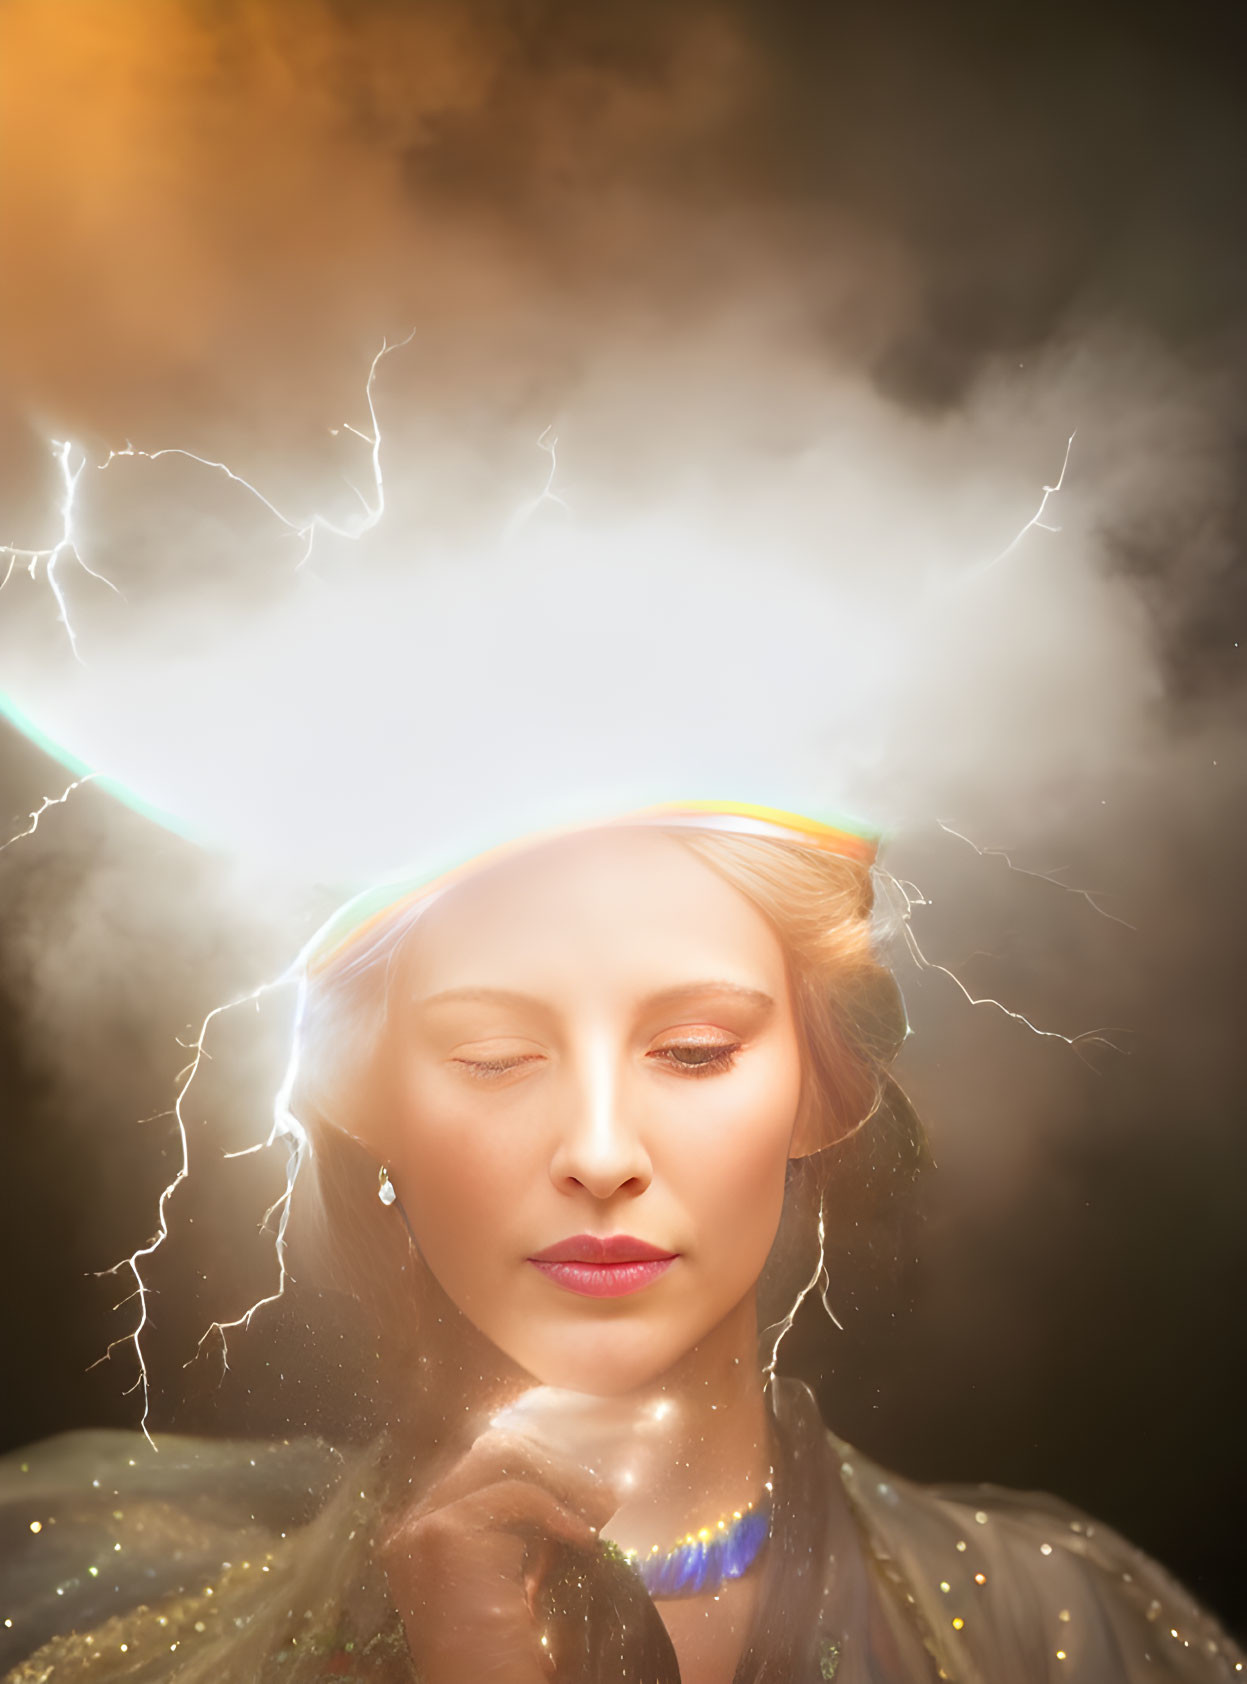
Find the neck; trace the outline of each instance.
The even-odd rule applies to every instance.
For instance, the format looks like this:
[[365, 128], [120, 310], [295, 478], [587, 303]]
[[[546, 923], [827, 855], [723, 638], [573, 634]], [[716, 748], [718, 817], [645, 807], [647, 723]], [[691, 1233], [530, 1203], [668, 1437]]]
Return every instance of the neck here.
[[647, 1554], [655, 1544], [664, 1552], [685, 1535], [766, 1498], [773, 1456], [769, 1409], [757, 1367], [755, 1307], [752, 1298], [745, 1301], [671, 1371], [619, 1404], [625, 1427], [601, 1470], [624, 1496], [604, 1534], [624, 1548]]

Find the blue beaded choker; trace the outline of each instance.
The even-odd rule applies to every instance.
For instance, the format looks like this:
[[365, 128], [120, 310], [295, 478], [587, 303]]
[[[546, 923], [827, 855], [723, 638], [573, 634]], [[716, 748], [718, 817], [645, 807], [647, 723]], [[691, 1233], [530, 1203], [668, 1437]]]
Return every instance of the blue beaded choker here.
[[656, 1545], [647, 1557], [633, 1551], [622, 1552], [653, 1598], [675, 1598], [713, 1592], [725, 1581], [742, 1578], [753, 1565], [769, 1535], [771, 1522], [770, 1485], [768, 1480], [768, 1497], [761, 1506], [751, 1505], [720, 1520], [715, 1527], [706, 1527], [690, 1534], [665, 1553]]

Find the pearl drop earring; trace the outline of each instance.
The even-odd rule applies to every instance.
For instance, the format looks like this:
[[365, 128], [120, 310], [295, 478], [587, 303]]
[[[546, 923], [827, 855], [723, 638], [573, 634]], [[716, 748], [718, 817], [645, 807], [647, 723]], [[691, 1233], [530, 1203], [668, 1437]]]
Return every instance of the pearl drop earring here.
[[397, 1196], [396, 1191], [389, 1178], [389, 1173], [387, 1167], [383, 1165], [379, 1171], [378, 1197], [384, 1205], [391, 1206], [396, 1202]]

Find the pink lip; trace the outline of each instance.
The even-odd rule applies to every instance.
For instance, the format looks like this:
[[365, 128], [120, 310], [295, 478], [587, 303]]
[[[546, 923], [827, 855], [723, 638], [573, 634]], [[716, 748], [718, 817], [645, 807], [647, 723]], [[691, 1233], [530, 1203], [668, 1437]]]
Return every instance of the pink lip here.
[[530, 1257], [529, 1261], [556, 1284], [579, 1295], [594, 1297], [610, 1297], [626, 1295], [640, 1290], [659, 1278], [676, 1259], [676, 1254], [626, 1235], [607, 1236], [578, 1235], [546, 1248]]
[[590, 1264], [616, 1264], [664, 1260], [669, 1262], [676, 1255], [668, 1249], [656, 1246], [627, 1235], [598, 1236], [589, 1234], [580, 1234], [558, 1242], [532, 1255], [530, 1260], [536, 1263], [553, 1263], [572, 1262]]

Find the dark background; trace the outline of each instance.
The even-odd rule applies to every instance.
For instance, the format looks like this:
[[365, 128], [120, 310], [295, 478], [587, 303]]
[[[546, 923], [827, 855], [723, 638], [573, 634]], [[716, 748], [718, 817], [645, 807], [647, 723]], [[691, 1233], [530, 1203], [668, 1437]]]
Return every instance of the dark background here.
[[[1117, 1052], [1038, 1038], [991, 1007], [970, 1008], [943, 976], [900, 968], [917, 1032], [902, 1064], [938, 1160], [917, 1202], [845, 1196], [832, 1228], [831, 1297], [846, 1331], [804, 1312], [784, 1365], [813, 1379], [838, 1431], [909, 1474], [1053, 1489], [1106, 1519], [1161, 1558], [1241, 1631], [1247, 1628], [1243, 1583], [1244, 1124], [1241, 1075], [1247, 757], [1242, 752], [1243, 508], [1232, 492], [1219, 508], [1214, 560], [1138, 534], [1113, 557], [1148, 609], [1164, 686], [1159, 746], [1067, 825], [1060, 856], [1018, 853], [1017, 863], [1094, 889], [1113, 920], [1051, 883], [1014, 873], [927, 824], [897, 838], [888, 860], [932, 899], [918, 926], [926, 949], [981, 990], [1067, 1032], [1111, 1024]], [[641, 186], [673, 176], [686, 208], [742, 198], [800, 208], [812, 262], [826, 245], [887, 254], [904, 296], [872, 312], [870, 278], [825, 321], [827, 344], [903, 407], [934, 417], [957, 410], [984, 369], [1094, 328], [1142, 336], [1216, 389], [1225, 458], [1241, 465], [1247, 179], [1243, 12], [1231, 7], [774, 5], [712, 8], [761, 75], [736, 121], [612, 134]], [[218, 276], [233, 314], [176, 291], [173, 234], [141, 254], [153, 308], [117, 313], [109, 214], [70, 240], [56, 213], [63, 184], [30, 159], [16, 244], [31, 252], [35, 278], [9, 275], [4, 329], [11, 427], [50, 417], [115, 437], [203, 406], [228, 431], [254, 395], [248, 436], [320, 403], [395, 303], [389, 277], [360, 279], [336, 248], [291, 249], [282, 231], [304, 208], [282, 179], [269, 202], [239, 174], [230, 116], [263, 20], [265, 51], [299, 58], [300, 19], [327, 44], [326, 71], [355, 134], [391, 152], [413, 204], [485, 209], [571, 292], [648, 301], [721, 261], [675, 233], [641, 251], [624, 240], [566, 263], [604, 156], [550, 148], [536, 94], [574, 71], [664, 100], [698, 85], [670, 70], [672, 9], [544, 5], [468, 8], [493, 76], [484, 92], [434, 113], [414, 141], [361, 69], [438, 7], [169, 7], [200, 29], [225, 194], [192, 206], [236, 260]], [[282, 954], [228, 893], [228, 869], [84, 789], [1, 856], [4, 1372], [0, 1437], [9, 1446], [83, 1423], [137, 1423], [127, 1355], [86, 1371], [134, 1309], [113, 1315], [119, 1283], [90, 1276], [150, 1233], [154, 1198], [174, 1159], [168, 1110], [183, 1039], [215, 1004], [277, 970]], [[340, 1329], [308, 1350], [309, 1305], [295, 1300], [241, 1340], [229, 1382], [209, 1360], [181, 1370], [204, 1323], [263, 1279], [266, 1255], [249, 1219], [278, 1175], [263, 1163], [234, 1170], [227, 1201], [211, 1153], [201, 1190], [178, 1195], [171, 1250], [153, 1276], [155, 1419], [214, 1431], [277, 1430], [353, 1406], [335, 1376]], [[0, 786], [13, 831], [65, 778], [9, 734], [0, 739]], [[35, 476], [9, 474], [15, 528], [47, 493]], [[246, 1052], [225, 1097], [262, 1109], [262, 1083]], [[44, 986], [41, 954], [60, 941], [70, 956], [55, 991]], [[106, 955], [72, 980], [84, 919]], [[18, 37], [34, 84], [48, 67], [38, 31]], [[307, 281], [288, 322], [279, 300], [295, 275]], [[500, 282], [489, 329], [505, 336], [508, 305]]]

